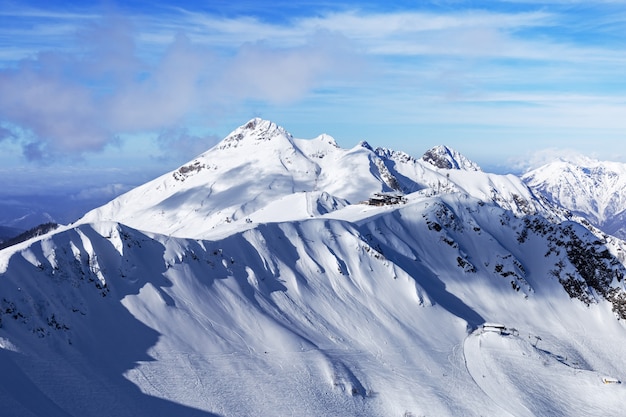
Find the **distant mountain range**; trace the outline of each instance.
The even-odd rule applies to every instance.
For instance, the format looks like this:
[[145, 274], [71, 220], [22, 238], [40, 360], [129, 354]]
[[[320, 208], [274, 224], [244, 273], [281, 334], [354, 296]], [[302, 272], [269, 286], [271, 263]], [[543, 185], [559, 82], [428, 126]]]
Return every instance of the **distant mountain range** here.
[[[609, 168], [571, 168], [572, 174], [550, 165], [521, 177], [488, 173], [456, 151], [441, 145], [429, 150], [420, 158], [363, 143], [344, 150], [327, 134], [310, 140], [298, 139], [273, 122], [253, 118], [199, 157], [87, 213], [78, 221], [0, 251], [0, 400], [7, 415], [34, 416], [280, 416], [284, 415], [339, 416], [562, 416], [619, 415], [626, 392], [620, 381], [626, 378], [626, 289], [624, 283], [626, 243], [607, 231], [621, 204], [600, 191], [619, 192], [609, 186]], [[598, 176], [595, 189], [587, 178]]]
[[531, 187], [548, 198], [551, 202], [569, 209], [572, 213], [585, 219], [606, 233], [616, 236], [622, 239], [626, 239], [626, 164], [614, 162], [604, 162], [586, 158], [580, 157], [573, 160], [559, 160], [526, 173], [522, 179]]

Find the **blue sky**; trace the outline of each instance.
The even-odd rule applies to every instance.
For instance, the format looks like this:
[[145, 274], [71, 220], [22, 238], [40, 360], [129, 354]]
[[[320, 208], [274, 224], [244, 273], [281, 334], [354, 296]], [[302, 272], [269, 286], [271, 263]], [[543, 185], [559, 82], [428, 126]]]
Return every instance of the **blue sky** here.
[[165, 2], [143, 1], [108, 2], [8, 0], [0, 5], [0, 171], [3, 193], [24, 194], [45, 190], [66, 193], [74, 200], [86, 195], [110, 196], [186, 162], [256, 115], [277, 122], [297, 137], [310, 138], [326, 132], [348, 148], [363, 140], [418, 156], [434, 145], [447, 144], [491, 171], [518, 171], [562, 154], [581, 153], [603, 159], [626, 162], [623, 140], [626, 136], [626, 1], [461, 1], [255, 1]]

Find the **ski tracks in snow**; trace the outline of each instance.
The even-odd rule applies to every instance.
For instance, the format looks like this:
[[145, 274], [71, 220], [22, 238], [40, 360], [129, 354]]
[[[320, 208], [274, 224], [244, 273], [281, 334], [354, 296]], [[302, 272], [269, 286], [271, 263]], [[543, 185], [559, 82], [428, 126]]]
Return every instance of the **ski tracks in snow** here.
[[463, 354], [466, 370], [474, 382], [491, 402], [503, 411], [502, 416], [521, 417], [535, 417], [523, 404], [517, 404], [517, 395], [511, 391], [508, 383], [489, 366], [484, 357], [481, 348], [481, 338], [483, 334], [481, 330], [477, 330], [467, 336], [463, 344]]

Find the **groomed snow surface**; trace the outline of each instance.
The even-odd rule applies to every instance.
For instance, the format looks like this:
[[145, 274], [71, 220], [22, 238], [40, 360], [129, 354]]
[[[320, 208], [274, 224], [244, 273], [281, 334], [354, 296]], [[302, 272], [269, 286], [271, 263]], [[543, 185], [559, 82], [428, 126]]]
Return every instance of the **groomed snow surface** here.
[[[515, 177], [441, 168], [386, 150], [372, 150], [366, 143], [346, 152], [325, 134], [309, 142], [295, 139], [273, 123], [255, 119], [233, 132], [225, 141], [181, 169], [136, 189], [55, 233], [0, 251], [0, 414], [10, 416], [565, 416], [620, 415], [626, 391], [626, 330], [606, 300], [596, 294], [589, 305], [570, 297], [552, 271], [578, 276], [575, 268], [557, 242], [570, 222], [539, 200]], [[362, 204], [376, 192], [403, 193], [402, 203], [378, 206]], [[554, 226], [548, 231], [526, 230], [529, 219]], [[598, 240], [579, 224], [573, 229], [585, 242]], [[615, 257], [624, 249], [614, 241], [604, 243]], [[238, 152], [252, 146], [257, 152]], [[475, 166], [467, 160], [457, 166]], [[611, 284], [623, 289], [622, 280]]]

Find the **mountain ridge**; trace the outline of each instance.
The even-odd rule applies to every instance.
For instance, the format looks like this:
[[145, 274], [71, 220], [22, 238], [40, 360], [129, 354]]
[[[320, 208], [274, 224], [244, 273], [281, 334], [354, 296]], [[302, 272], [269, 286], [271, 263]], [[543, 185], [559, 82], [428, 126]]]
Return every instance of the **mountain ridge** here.
[[[460, 189], [470, 193], [475, 192], [481, 198], [493, 198], [511, 207], [526, 205], [529, 211], [549, 210], [544, 203], [536, 199], [524, 184], [513, 176], [505, 177], [480, 172], [477, 165], [447, 148], [448, 155], [454, 155], [462, 166], [469, 166], [472, 170], [443, 170], [427, 162], [410, 157], [405, 153], [359, 144], [351, 149], [341, 149], [332, 137], [323, 135], [311, 140], [293, 138], [285, 129], [271, 122], [256, 118], [239, 127], [213, 148], [175, 170], [139, 187], [86, 215], [84, 219], [116, 220], [140, 229], [173, 234], [183, 237], [201, 237], [210, 235], [211, 231], [233, 221], [242, 221], [270, 202], [295, 193], [324, 191], [329, 195], [353, 203], [365, 201], [375, 193], [390, 192], [410, 193], [420, 191], [431, 194]], [[474, 175], [475, 190], [458, 185], [466, 182], [463, 176]], [[254, 151], [249, 153], [242, 150], [243, 143], [254, 147]], [[154, 224], [169, 223], [170, 227], [154, 229]], [[183, 221], [193, 226], [185, 228]], [[503, 187], [503, 194], [497, 187]]]

